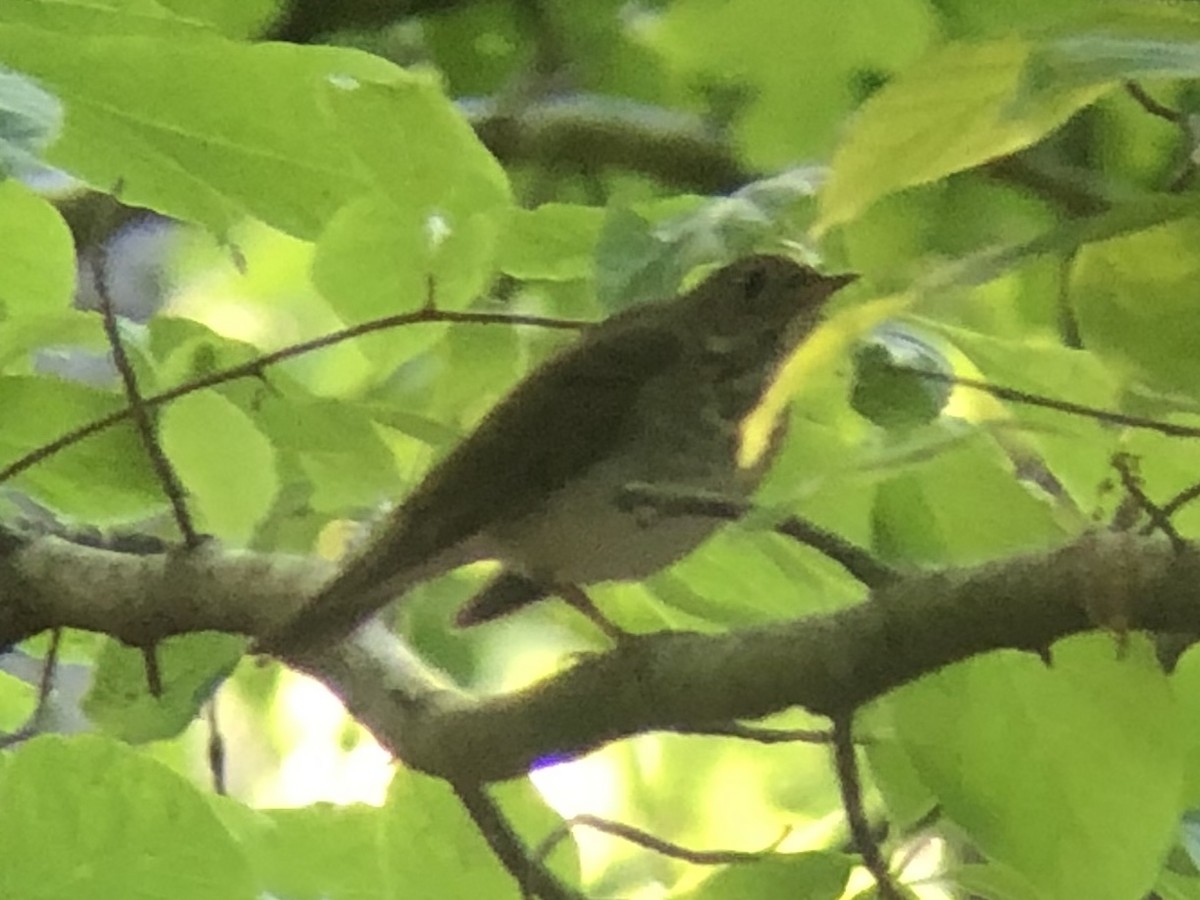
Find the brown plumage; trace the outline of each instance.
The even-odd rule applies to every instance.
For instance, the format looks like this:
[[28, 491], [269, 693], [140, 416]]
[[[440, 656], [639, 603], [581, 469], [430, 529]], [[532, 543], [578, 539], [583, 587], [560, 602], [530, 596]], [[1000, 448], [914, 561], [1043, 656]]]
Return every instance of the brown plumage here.
[[460, 625], [485, 621], [546, 597], [561, 586], [644, 578], [684, 556], [721, 524], [715, 520], [683, 517], [651, 520], [617, 509], [616, 497], [624, 485], [641, 481], [745, 496], [758, 484], [768, 460], [749, 471], [737, 466], [738, 428], [770, 384], [780, 364], [818, 322], [822, 303], [853, 276], [826, 276], [781, 256], [752, 256], [723, 267], [684, 295], [630, 309], [587, 330], [579, 340], [534, 370], [487, 414], [475, 431], [439, 462], [361, 551], [283, 627], [262, 641], [263, 649], [296, 654], [337, 641], [413, 585], [475, 560], [499, 559], [506, 568], [459, 613]]

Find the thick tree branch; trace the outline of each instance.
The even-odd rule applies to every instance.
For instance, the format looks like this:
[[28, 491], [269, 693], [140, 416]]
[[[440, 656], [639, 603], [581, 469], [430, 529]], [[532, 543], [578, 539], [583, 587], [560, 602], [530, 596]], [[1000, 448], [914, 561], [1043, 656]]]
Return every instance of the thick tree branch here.
[[[462, 785], [520, 776], [530, 767], [588, 752], [616, 739], [649, 730], [699, 729], [714, 723], [759, 717], [797, 705], [822, 715], [840, 716], [908, 681], [969, 656], [1007, 647], [1039, 652], [1066, 635], [1094, 628], [1091, 611], [1119, 610], [1132, 627], [1166, 631], [1200, 631], [1200, 551], [1193, 544], [1176, 554], [1164, 539], [1104, 532], [1088, 534], [1059, 549], [968, 567], [910, 574], [873, 592], [870, 600], [836, 612], [715, 635], [675, 632], [647, 636], [594, 656], [524, 691], [478, 700], [454, 688], [376, 622], [319, 657], [288, 661], [320, 678], [341, 696], [352, 713], [405, 763]], [[0, 592], [0, 640], [12, 641], [53, 625], [101, 630], [135, 644], [185, 631], [212, 629], [262, 634], [288, 616], [329, 572], [329, 566], [305, 559], [221, 553], [211, 549], [153, 557], [128, 556], [41, 538], [28, 544], [0, 540]]]
[[534, 164], [556, 170], [595, 172], [614, 169], [643, 173], [665, 185], [708, 194], [729, 193], [760, 176], [743, 168], [728, 138], [696, 116], [667, 108], [642, 104], [622, 98], [582, 94], [530, 103], [510, 110], [490, 100], [463, 100], [458, 104], [481, 140], [504, 164]]
[[220, 549], [215, 543], [150, 555], [126, 553], [72, 543], [55, 536], [26, 539], [0, 529], [0, 644], [12, 644], [50, 627], [70, 627], [108, 634], [132, 646], [147, 646], [172, 635], [211, 629], [254, 635], [282, 622], [332, 572], [332, 565], [315, 558], [231, 552]]
[[377, 29], [414, 15], [444, 11], [463, 4], [463, 0], [341, 0], [333, 4], [325, 0], [289, 0], [279, 16], [266, 35], [267, 39], [303, 43], [312, 42], [321, 37], [342, 29]]

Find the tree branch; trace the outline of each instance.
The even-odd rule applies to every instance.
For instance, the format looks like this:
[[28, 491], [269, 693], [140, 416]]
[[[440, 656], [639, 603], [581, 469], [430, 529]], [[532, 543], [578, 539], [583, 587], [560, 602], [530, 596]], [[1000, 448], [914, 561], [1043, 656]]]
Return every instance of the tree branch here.
[[844, 811], [855, 848], [861, 856], [864, 866], [875, 879], [877, 893], [882, 900], [903, 900], [903, 895], [893, 880], [887, 861], [872, 831], [862, 799], [862, 781], [859, 770], [853, 733], [853, 714], [838, 716], [834, 723], [833, 736], [834, 762]]
[[483, 787], [453, 784], [452, 788], [496, 856], [521, 887], [526, 896], [550, 900], [586, 900], [584, 895], [568, 887], [543, 866], [542, 856], [528, 852], [516, 833]]
[[[419, 309], [367, 321], [263, 354], [238, 365], [216, 371], [155, 394], [141, 398], [141, 407], [150, 409], [200, 390], [248, 377], [260, 377], [266, 369], [277, 364], [369, 333], [422, 323], [461, 323], [513, 325], [525, 325], [565, 330], [580, 330], [592, 323], [586, 321], [482, 312], [442, 310], [427, 305]], [[42, 445], [0, 469], [0, 484], [84, 439], [134, 416], [132, 407], [125, 407], [79, 426]]]
[[505, 164], [532, 164], [553, 169], [592, 172], [615, 169], [637, 172], [657, 179], [661, 184], [708, 194], [728, 193], [760, 177], [742, 166], [728, 138], [696, 116], [663, 107], [640, 104], [626, 99], [576, 93], [568, 97], [528, 103], [517, 109], [506, 108], [491, 100], [462, 100], [458, 104], [484, 145]]
[[[343, 699], [351, 713], [408, 765], [463, 785], [517, 777], [532, 767], [584, 754], [619, 738], [654, 730], [697, 730], [721, 721], [758, 718], [797, 705], [821, 715], [840, 716], [909, 681], [969, 656], [1004, 648], [1040, 651], [1062, 637], [1096, 627], [1087, 609], [1121, 609], [1131, 627], [1161, 631], [1200, 631], [1200, 551], [1193, 543], [1177, 554], [1164, 539], [1106, 532], [1090, 533], [1059, 549], [969, 567], [913, 573], [874, 591], [868, 601], [834, 612], [717, 635], [665, 631], [593, 656], [526, 690], [482, 699], [471, 698], [427, 665], [376, 621], [351, 639], [314, 657], [286, 661], [320, 678]], [[330, 565], [306, 558], [223, 553], [207, 545], [192, 553], [145, 557], [75, 546], [50, 536], [26, 542], [0, 534], [0, 642], [16, 641], [49, 627], [66, 626], [105, 632], [136, 646], [180, 632], [213, 629], [259, 635], [282, 623], [329, 573]]]
[[341, 0], [333, 4], [326, 0], [288, 0], [281, 14], [265, 35], [265, 39], [302, 43], [308, 43], [336, 31], [346, 29], [370, 30], [379, 28], [414, 15], [444, 11], [464, 4], [464, 0]]
[[[617, 497], [618, 508], [630, 511], [641, 505], [647, 505], [665, 516], [699, 516], [732, 521], [742, 519], [755, 508], [751, 502], [740, 498], [648, 484], [630, 484]], [[775, 532], [812, 548], [841, 565], [849, 574], [868, 587], [881, 587], [899, 577], [898, 572], [877, 559], [866, 550], [853, 544], [835, 533], [798, 516], [791, 515], [779, 519], [772, 527]]]

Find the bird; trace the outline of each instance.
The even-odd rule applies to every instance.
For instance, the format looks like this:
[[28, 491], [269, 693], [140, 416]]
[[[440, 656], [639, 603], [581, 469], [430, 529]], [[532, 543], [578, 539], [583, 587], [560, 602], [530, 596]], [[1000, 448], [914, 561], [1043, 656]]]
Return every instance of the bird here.
[[754, 254], [716, 269], [693, 288], [670, 298], [641, 303], [586, 329], [575, 342], [534, 369], [486, 414], [474, 431], [451, 450], [296, 614], [257, 642], [259, 652], [304, 655], [335, 645], [409, 588], [471, 562], [497, 559], [502, 569], [458, 612], [457, 625], [474, 625], [508, 614], [553, 595], [562, 596], [604, 625], [581, 588], [592, 583], [642, 580], [686, 556], [720, 526], [719, 520], [695, 516], [665, 516], [617, 502], [626, 485], [647, 484], [745, 497], [759, 484], [786, 430], [786, 410], [775, 421], [768, 451], [750, 466], [739, 461], [741, 426], [776, 378], [784, 362], [817, 325], [827, 298], [857, 278], [851, 274], [826, 275], [785, 255]]

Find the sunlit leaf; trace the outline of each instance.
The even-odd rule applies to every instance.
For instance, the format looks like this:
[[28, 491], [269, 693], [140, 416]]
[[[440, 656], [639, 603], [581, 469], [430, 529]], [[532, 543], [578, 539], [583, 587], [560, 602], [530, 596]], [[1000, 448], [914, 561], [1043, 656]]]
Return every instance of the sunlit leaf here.
[[163, 448], [180, 477], [200, 518], [202, 529], [209, 529], [224, 539], [240, 543], [248, 541], [255, 527], [266, 514], [277, 491], [274, 448], [252, 420], [234, 404], [214, 392], [200, 392], [174, 402], [162, 413], [160, 429]]
[[40, 737], [18, 748], [0, 776], [0, 801], [9, 812], [0, 825], [0, 895], [40, 900], [82, 896], [169, 896], [183, 900], [251, 900], [259, 893], [244, 855], [196, 789], [187, 780], [158, 763], [115, 742], [94, 736], [70, 738]]
[[996, 654], [954, 666], [900, 691], [895, 697], [897, 726], [911, 757], [948, 817], [966, 829], [983, 852], [1023, 875], [1039, 889], [1039, 896], [1060, 900], [1082, 897], [1117, 900], [1144, 894], [1152, 886], [1175, 835], [1181, 809], [1184, 741], [1167, 681], [1147, 641], [1133, 638], [1122, 653], [1112, 636], [1095, 634], [1066, 640], [1055, 646], [1051, 666], [1028, 654]]
[[852, 219], [884, 195], [946, 176], [1028, 146], [1062, 124], [1072, 113], [1104, 94], [1111, 85], [1090, 83], [1080, 86], [1047, 85], [1044, 90], [1028, 93], [1025, 75], [1034, 45], [1014, 38], [978, 44], [948, 44], [926, 57], [876, 94], [863, 107], [834, 156], [829, 184], [822, 195], [818, 231]]

